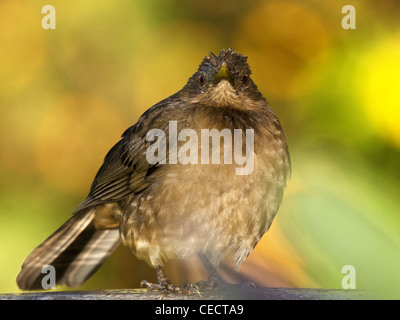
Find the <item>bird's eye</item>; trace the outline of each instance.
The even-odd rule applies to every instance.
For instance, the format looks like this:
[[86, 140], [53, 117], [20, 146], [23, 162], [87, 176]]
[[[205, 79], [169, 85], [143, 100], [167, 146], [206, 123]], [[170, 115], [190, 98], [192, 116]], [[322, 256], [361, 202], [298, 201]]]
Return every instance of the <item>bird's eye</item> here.
[[247, 84], [249, 79], [248, 75], [244, 75], [242, 78], [242, 82], [243, 84]]
[[204, 77], [202, 74], [198, 77], [198, 81], [200, 85], [203, 85], [204, 83]]

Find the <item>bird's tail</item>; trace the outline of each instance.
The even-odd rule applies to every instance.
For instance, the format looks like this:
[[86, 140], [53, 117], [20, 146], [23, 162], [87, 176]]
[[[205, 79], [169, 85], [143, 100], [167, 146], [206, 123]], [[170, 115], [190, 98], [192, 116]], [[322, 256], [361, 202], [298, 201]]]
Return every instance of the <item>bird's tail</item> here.
[[48, 266], [54, 267], [55, 284], [73, 287], [79, 286], [95, 273], [120, 243], [119, 229], [116, 225], [114, 228], [99, 228], [96, 224], [95, 218], [96, 208], [91, 208], [77, 213], [73, 216], [31, 253], [25, 260], [17, 277], [17, 283], [20, 289], [25, 290], [39, 290], [49, 288], [43, 286], [43, 280], [47, 273]]

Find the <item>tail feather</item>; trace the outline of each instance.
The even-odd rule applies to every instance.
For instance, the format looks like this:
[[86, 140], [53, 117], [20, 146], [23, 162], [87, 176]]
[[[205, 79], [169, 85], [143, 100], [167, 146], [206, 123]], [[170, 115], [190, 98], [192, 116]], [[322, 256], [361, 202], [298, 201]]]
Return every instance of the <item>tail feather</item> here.
[[55, 280], [57, 285], [78, 286], [88, 279], [104, 262], [120, 243], [119, 229], [96, 229], [94, 219], [96, 208], [79, 212], [73, 216], [39, 246], [25, 259], [20, 272], [17, 278], [17, 284], [23, 290], [39, 290], [43, 289], [42, 280], [46, 274], [42, 273], [44, 267], [51, 264], [55, 269]]
[[80, 251], [79, 255], [72, 261], [65, 273], [64, 281], [67, 286], [74, 287], [81, 285], [97, 271], [109, 256], [116, 248], [120, 243], [119, 229], [108, 229], [104, 230], [96, 230], [91, 238], [86, 245], [85, 250]]

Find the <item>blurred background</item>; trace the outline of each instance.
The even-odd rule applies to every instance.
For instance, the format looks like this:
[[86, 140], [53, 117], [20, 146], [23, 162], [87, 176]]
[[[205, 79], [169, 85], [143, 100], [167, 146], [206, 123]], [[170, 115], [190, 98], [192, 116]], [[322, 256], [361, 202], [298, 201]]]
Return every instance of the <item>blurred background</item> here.
[[[0, 0], [0, 292], [19, 292], [15, 280], [25, 256], [64, 222], [85, 197], [107, 151], [118, 141], [121, 134], [150, 106], [181, 89], [207, 54], [231, 47], [248, 57], [256, 84], [278, 114], [286, 132], [292, 159], [293, 171], [281, 208], [272, 226], [242, 267], [241, 273], [261, 285], [291, 287], [342, 288], [342, 266], [353, 265], [356, 271], [356, 288], [370, 291], [378, 297], [400, 298], [400, 5], [396, 0], [374, 1], [309, 0], [271, 1], [214, 0], [196, 1], [170, 0], [70, 1]], [[78, 289], [130, 288], [139, 286], [140, 280], [155, 281], [155, 272], [125, 249], [121, 247], [87, 283]], [[41, 23], [44, 15], [40, 12], [46, 3], [56, 8], [56, 30], [43, 30]], [[356, 30], [342, 29], [342, 6], [352, 4], [356, 10]], [[188, 266], [171, 263], [166, 272], [176, 281], [183, 281], [179, 275], [195, 278]]]

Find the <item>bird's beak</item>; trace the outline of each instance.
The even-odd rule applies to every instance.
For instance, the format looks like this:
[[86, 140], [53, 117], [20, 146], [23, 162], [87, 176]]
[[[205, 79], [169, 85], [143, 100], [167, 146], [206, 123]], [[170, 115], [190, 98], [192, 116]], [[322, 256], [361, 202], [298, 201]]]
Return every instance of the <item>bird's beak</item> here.
[[223, 62], [219, 70], [212, 80], [214, 83], [218, 83], [223, 80], [228, 80], [233, 86], [234, 84], [234, 80], [232, 75], [226, 63], [227, 62]]

